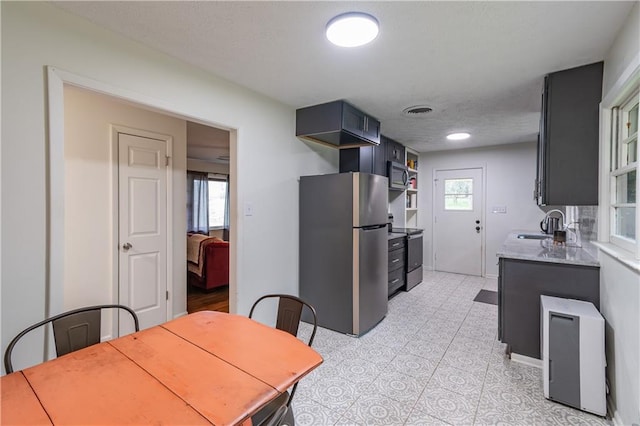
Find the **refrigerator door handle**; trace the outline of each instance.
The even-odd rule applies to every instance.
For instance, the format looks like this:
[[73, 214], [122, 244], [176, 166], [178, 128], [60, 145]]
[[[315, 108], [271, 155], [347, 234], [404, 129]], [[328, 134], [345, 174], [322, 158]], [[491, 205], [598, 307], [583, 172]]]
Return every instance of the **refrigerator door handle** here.
[[377, 225], [372, 225], [360, 227], [360, 229], [362, 229], [366, 231], [371, 230], [375, 230], [389, 226], [386, 224], [379, 224]]

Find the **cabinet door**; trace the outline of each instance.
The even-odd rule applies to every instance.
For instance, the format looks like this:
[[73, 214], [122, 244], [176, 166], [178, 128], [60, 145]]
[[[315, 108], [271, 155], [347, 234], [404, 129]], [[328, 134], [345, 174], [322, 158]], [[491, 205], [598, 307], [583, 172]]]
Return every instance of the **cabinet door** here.
[[386, 144], [387, 146], [386, 150], [387, 154], [387, 160], [397, 163], [404, 164], [405, 162], [405, 147], [401, 144], [394, 140], [387, 138]]
[[541, 123], [539, 161], [540, 204], [551, 205], [598, 205], [599, 104], [601, 100], [603, 63], [597, 63], [549, 74], [545, 79]]
[[372, 147], [373, 153], [373, 173], [377, 175], [383, 176], [387, 176], [387, 168], [386, 149], [386, 145], [385, 141], [381, 136], [380, 140], [380, 144], [378, 146]]
[[365, 115], [360, 111], [353, 107], [349, 104], [343, 102], [343, 110], [342, 125], [343, 129], [352, 133], [359, 136], [364, 136]]
[[366, 138], [374, 142], [378, 143], [380, 140], [380, 122], [374, 118], [369, 116], [365, 116], [365, 124], [363, 134]]

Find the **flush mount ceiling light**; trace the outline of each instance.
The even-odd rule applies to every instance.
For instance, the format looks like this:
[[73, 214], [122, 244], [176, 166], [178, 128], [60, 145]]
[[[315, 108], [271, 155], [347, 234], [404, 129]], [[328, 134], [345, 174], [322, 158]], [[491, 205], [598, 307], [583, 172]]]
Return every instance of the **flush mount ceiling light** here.
[[372, 41], [378, 36], [379, 26], [377, 19], [370, 15], [365, 13], [355, 12], [349, 12], [335, 17], [328, 22], [326, 29], [326, 36], [329, 41], [338, 46], [345, 47], [355, 47], [364, 45]]
[[470, 136], [470, 134], [465, 132], [460, 132], [462, 133], [452, 133], [448, 135], [447, 134], [447, 139], [450, 140], [456, 141], [468, 139]]

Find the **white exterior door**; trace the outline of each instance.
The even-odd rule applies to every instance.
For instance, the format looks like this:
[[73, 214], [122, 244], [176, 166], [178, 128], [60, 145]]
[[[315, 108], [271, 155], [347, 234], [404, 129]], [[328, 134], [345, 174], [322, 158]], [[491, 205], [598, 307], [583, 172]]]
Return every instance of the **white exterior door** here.
[[[167, 318], [167, 152], [167, 141], [121, 133], [118, 133], [119, 221], [119, 302], [132, 308], [138, 315], [141, 329], [150, 327], [165, 322]], [[120, 328], [120, 335], [132, 331]], [[131, 321], [119, 321], [125, 326]]]
[[434, 213], [434, 260], [435, 270], [462, 274], [482, 276], [482, 234], [484, 226], [482, 222], [483, 202], [483, 188], [482, 169], [474, 168], [470, 169], [446, 170], [436, 171]]

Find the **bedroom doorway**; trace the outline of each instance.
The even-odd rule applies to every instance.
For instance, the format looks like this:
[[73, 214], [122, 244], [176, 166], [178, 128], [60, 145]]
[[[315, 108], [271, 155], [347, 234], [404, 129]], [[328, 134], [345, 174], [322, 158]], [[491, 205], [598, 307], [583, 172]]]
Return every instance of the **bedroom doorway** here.
[[230, 142], [230, 133], [226, 130], [187, 121], [187, 302], [187, 313], [205, 310], [229, 312], [229, 252], [230, 248], [229, 235], [231, 230], [230, 217], [230, 208], [231, 198], [230, 183], [232, 179], [229, 168]]

